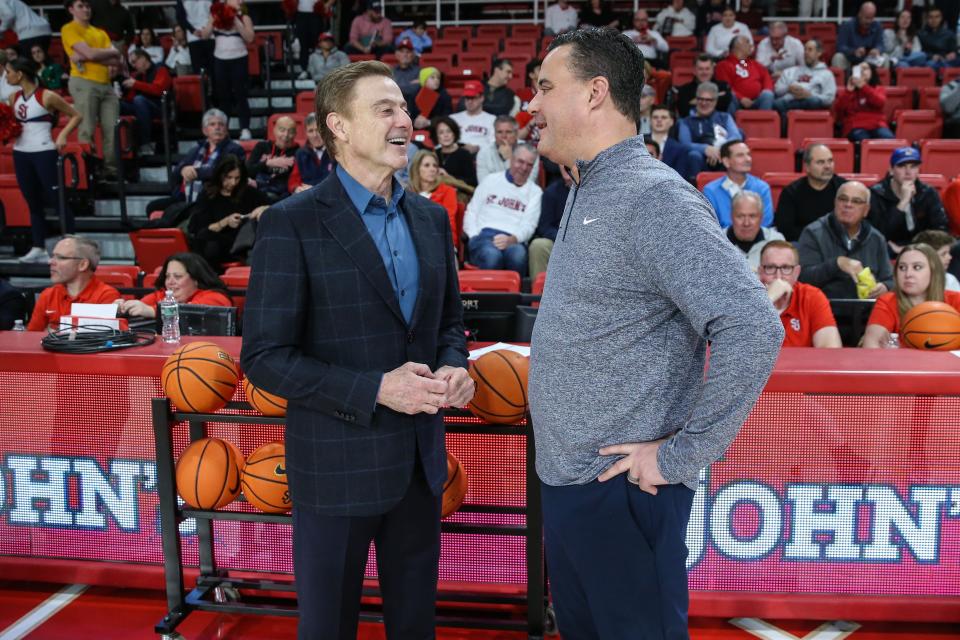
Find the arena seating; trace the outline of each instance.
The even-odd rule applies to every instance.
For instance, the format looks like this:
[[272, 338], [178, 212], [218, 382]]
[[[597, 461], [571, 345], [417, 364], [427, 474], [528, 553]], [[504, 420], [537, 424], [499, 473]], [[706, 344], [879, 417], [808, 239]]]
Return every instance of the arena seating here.
[[750, 148], [754, 167], [773, 172], [791, 172], [795, 170], [796, 161], [794, 144], [788, 139], [777, 137], [752, 138], [746, 141]]
[[835, 173], [854, 172], [854, 146], [852, 142], [845, 138], [830, 138], [805, 138], [802, 142], [799, 151], [803, 151], [809, 146], [813, 144], [822, 144], [828, 147], [833, 154], [835, 165]]
[[741, 130], [746, 141], [752, 143], [752, 138], [779, 138], [781, 134], [781, 121], [780, 114], [773, 110], [747, 110], [741, 109], [734, 114], [737, 125]]
[[502, 270], [485, 270], [475, 269], [473, 270], [463, 270], [459, 272], [460, 286], [461, 291], [468, 292], [493, 292], [520, 293], [521, 278], [518, 272]]
[[874, 139], [862, 141], [860, 145], [860, 172], [883, 174], [888, 170], [891, 154], [895, 149], [909, 145], [909, 141], [900, 138], [896, 139]]

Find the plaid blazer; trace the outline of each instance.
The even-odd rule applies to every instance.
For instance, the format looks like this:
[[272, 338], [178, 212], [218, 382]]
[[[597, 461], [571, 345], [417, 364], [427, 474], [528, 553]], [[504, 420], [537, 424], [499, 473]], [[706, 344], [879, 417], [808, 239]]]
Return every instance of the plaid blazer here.
[[407, 416], [375, 403], [382, 375], [409, 361], [427, 364], [432, 370], [444, 365], [466, 368], [467, 360], [457, 268], [446, 210], [408, 191], [399, 202], [417, 249], [420, 273], [419, 292], [410, 325], [405, 322], [382, 259], [359, 214], [334, 173], [317, 186], [273, 205], [261, 218], [253, 251], [243, 330], [242, 367], [256, 386], [287, 399], [286, 460], [291, 497], [296, 505], [324, 515], [358, 516], [383, 514], [397, 504], [406, 492], [419, 454], [431, 490], [438, 496], [447, 476], [442, 414]]

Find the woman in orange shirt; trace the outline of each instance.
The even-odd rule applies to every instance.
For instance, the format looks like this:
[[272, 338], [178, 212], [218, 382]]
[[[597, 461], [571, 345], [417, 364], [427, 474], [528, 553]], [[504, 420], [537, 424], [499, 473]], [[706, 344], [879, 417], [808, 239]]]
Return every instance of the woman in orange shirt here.
[[191, 253], [177, 253], [167, 258], [157, 278], [157, 289], [140, 300], [116, 300], [120, 313], [127, 316], [155, 318], [157, 314], [157, 305], [165, 297], [165, 290], [171, 290], [178, 303], [231, 307], [233, 304], [227, 293], [227, 288], [210, 266], [201, 256]]
[[451, 186], [441, 182], [439, 171], [440, 167], [438, 159], [435, 153], [429, 150], [420, 150], [414, 156], [409, 173], [411, 189], [420, 195], [443, 206], [449, 217], [454, 247], [459, 250], [459, 235], [460, 231], [457, 223], [458, 205], [456, 190]]
[[945, 302], [960, 312], [960, 292], [945, 291], [945, 271], [936, 251], [928, 245], [920, 243], [906, 246], [896, 259], [894, 291], [882, 295], [877, 299], [867, 324], [862, 344], [866, 348], [885, 348], [890, 346], [891, 334], [899, 333], [901, 319], [906, 312], [917, 304], [929, 301]]

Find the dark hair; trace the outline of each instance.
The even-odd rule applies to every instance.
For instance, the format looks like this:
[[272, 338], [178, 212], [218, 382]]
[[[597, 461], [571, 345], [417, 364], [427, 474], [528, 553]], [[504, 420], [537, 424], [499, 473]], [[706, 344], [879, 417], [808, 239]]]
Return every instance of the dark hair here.
[[946, 231], [930, 229], [920, 232], [913, 237], [911, 243], [916, 244], [921, 243], [930, 245], [936, 252], [946, 246], [953, 246], [957, 240]]
[[656, 104], [652, 106], [650, 110], [651, 116], [655, 111], [660, 110], [666, 111], [673, 117], [674, 115], [671, 109], [665, 104]]
[[696, 58], [696, 62], [705, 62], [716, 63], [713, 57], [706, 53], [700, 53]]
[[29, 81], [35, 84], [38, 82], [38, 75], [39, 71], [37, 63], [29, 57], [22, 56], [6, 63], [9, 66], [15, 71], [20, 73], [27, 77]]
[[661, 150], [660, 146], [658, 142], [654, 140], [650, 134], [644, 134], [643, 138], [645, 145], [654, 147], [656, 150], [656, 154], [658, 158], [661, 154]]
[[816, 47], [818, 52], [821, 53], [823, 52], [823, 46], [821, 40], [818, 38], [810, 38], [807, 42], [812, 42]]
[[721, 158], [725, 158], [729, 157], [732, 153], [731, 149], [734, 145], [739, 144], [747, 144], [742, 140], [729, 140], [723, 144], [720, 148], [720, 154]]
[[460, 128], [456, 121], [448, 116], [442, 116], [433, 119], [430, 126], [430, 132], [431, 138], [435, 143], [439, 145], [439, 140], [437, 134], [437, 128], [440, 124], [444, 124], [450, 128], [453, 133], [456, 140], [459, 141], [461, 134]]
[[[79, 0], [64, 0], [64, 7], [69, 13], [69, 9], [77, 2], [81, 0]], [[89, 0], [83, 0], [83, 1], [88, 3], [89, 5]]]
[[190, 277], [197, 282], [198, 289], [205, 290], [214, 290], [226, 295], [229, 300], [228, 288], [205, 259], [200, 255], [188, 252], [171, 254], [165, 261], [160, 271], [155, 284], [157, 290], [165, 290], [165, 283], [167, 267], [173, 260], [181, 263]]
[[542, 66], [542, 62], [539, 58], [535, 58], [527, 62], [525, 66], [525, 79], [529, 77], [530, 73], [535, 69]]
[[393, 70], [382, 62], [373, 60], [352, 63], [331, 72], [320, 81], [315, 91], [315, 107], [320, 134], [328, 151], [336, 158], [336, 138], [327, 125], [327, 116], [331, 113], [337, 113], [347, 116], [351, 115], [351, 102], [357, 82], [365, 77], [381, 76], [393, 79]]
[[491, 68], [491, 72], [501, 69], [506, 65], [513, 67], [513, 63], [509, 59], [505, 58], [495, 58], [492, 63]]
[[819, 143], [813, 143], [807, 146], [804, 150], [802, 156], [802, 163], [807, 166], [812, 160], [812, 154], [813, 150], [817, 148], [822, 147], [832, 152], [826, 144], [817, 142]]
[[878, 73], [877, 66], [871, 63], [868, 63], [869, 67], [871, 71], [871, 77], [869, 81], [868, 80], [868, 85], [872, 87], [878, 86], [880, 79]]
[[31, 44], [29, 51], [24, 52], [24, 56], [28, 57], [32, 60], [32, 50], [35, 46], [40, 49], [43, 55], [43, 59], [44, 63], [49, 62], [49, 53], [45, 47], [41, 44], [37, 42]]
[[142, 27], [140, 30], [140, 46], [143, 47], [142, 34], [144, 31], [149, 32], [151, 39], [151, 46], [158, 46], [159, 42], [156, 34], [153, 28], [149, 27]]
[[248, 176], [245, 162], [232, 154], [227, 154], [217, 162], [213, 169], [211, 177], [204, 185], [205, 192], [208, 198], [213, 198], [220, 194], [223, 183], [227, 175], [234, 170], [240, 170], [240, 180], [235, 191], [229, 197], [230, 200], [237, 201], [241, 198], [247, 186], [247, 182]]
[[129, 54], [132, 56], [144, 58], [148, 60], [152, 63], [152, 59], [147, 51], [141, 47], [137, 47]]
[[422, 26], [425, 30], [427, 26], [426, 20], [422, 19], [415, 19], [413, 22], [412, 26], [414, 29]]
[[583, 83], [597, 77], [605, 77], [609, 83], [611, 99], [618, 112], [634, 122], [641, 119], [640, 99], [645, 81], [643, 56], [634, 42], [615, 29], [607, 27], [601, 28], [587, 27], [563, 33], [555, 38], [548, 47], [549, 52], [564, 46], [570, 46], [569, 65], [570, 72]]

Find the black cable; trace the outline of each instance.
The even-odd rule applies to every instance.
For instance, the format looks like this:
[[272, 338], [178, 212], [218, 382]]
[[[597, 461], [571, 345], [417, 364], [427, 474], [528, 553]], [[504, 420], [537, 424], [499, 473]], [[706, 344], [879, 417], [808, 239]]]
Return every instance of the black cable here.
[[71, 354], [87, 354], [121, 349], [152, 344], [156, 338], [155, 334], [145, 331], [120, 331], [104, 325], [86, 325], [80, 330], [69, 328], [50, 332], [41, 341], [42, 347], [46, 350]]

